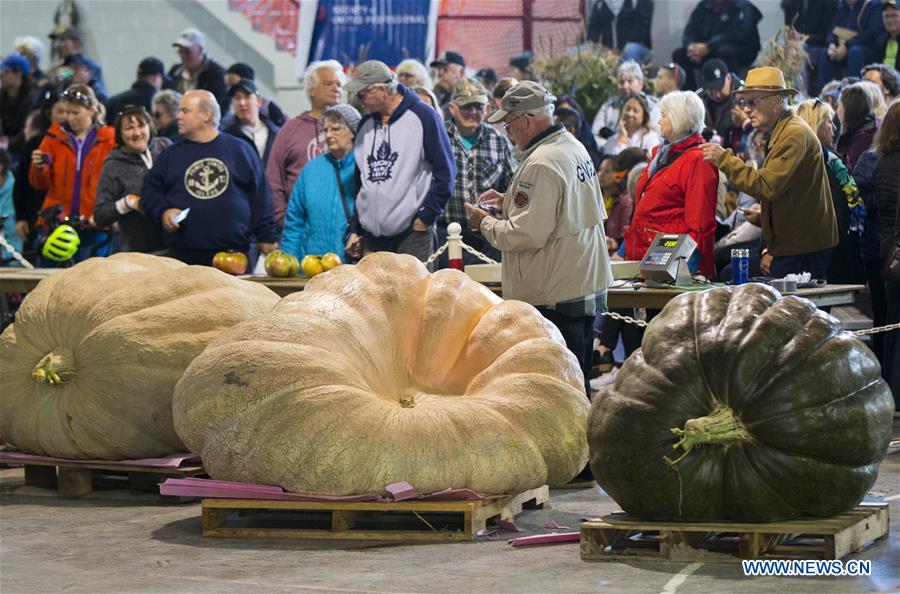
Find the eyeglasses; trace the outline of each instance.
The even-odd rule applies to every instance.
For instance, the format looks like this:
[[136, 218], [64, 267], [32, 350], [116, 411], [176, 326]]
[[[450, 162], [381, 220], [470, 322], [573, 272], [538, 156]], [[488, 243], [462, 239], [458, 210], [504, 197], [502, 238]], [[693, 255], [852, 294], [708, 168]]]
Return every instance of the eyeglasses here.
[[527, 113], [524, 113], [520, 115], [507, 122], [504, 122], [503, 125], [504, 130], [508, 132], [510, 128], [512, 123], [520, 119], [529, 115], [531, 115]]
[[474, 102], [476, 103], [471, 103], [457, 107], [462, 111], [484, 111], [486, 107], [485, 104]]
[[324, 134], [339, 134], [345, 131], [345, 130], [349, 130], [349, 127], [345, 125], [329, 125], [331, 126], [325, 125], [323, 129]]
[[123, 107], [123, 109], [118, 112], [116, 118], [121, 117], [125, 115], [137, 115], [141, 114], [145, 115], [149, 115], [143, 105], [135, 105], [131, 104]]
[[769, 95], [767, 96], [754, 99], [746, 99], [742, 98], [737, 100], [736, 103], [740, 108], [748, 107], [751, 109], [755, 109], [761, 102], [767, 99], [773, 95]]
[[71, 88], [64, 91], [62, 95], [62, 99], [71, 102], [77, 103], [87, 108], [93, 108], [93, 104], [91, 99], [87, 94], [80, 90]]

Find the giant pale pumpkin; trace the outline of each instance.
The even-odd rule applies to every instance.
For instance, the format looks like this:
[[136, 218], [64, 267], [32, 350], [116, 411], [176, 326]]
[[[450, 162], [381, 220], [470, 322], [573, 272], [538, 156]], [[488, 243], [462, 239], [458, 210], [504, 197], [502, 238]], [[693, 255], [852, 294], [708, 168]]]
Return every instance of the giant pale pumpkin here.
[[251, 316], [271, 311], [279, 297], [263, 286], [237, 279], [210, 267], [188, 266], [175, 260], [136, 253], [122, 254], [106, 258], [93, 258], [43, 280], [25, 299], [14, 322], [0, 337], [0, 435], [19, 448], [34, 453], [65, 458], [124, 459], [150, 457], [186, 451], [172, 424], [171, 402], [174, 386], [192, 359], [220, 332]]
[[589, 423], [590, 466], [599, 483], [628, 514], [651, 519], [771, 521], [805, 515], [830, 516], [855, 506], [874, 482], [891, 436], [893, 401], [874, 355], [856, 338], [843, 332], [839, 322], [804, 299], [782, 296], [766, 285], [752, 284], [683, 295], [669, 303], [647, 328], [641, 349], [626, 361], [613, 384], [593, 402]]
[[207, 471], [218, 479], [278, 485], [295, 492], [335, 495], [366, 493], [402, 479], [421, 492], [467, 487], [481, 492], [507, 493], [570, 480], [587, 461], [586, 426], [588, 404], [579, 367], [556, 328], [528, 304], [502, 300], [460, 272], [447, 269], [432, 275], [413, 257], [376, 252], [354, 266], [341, 266], [310, 280], [303, 292], [286, 296], [271, 313], [240, 324], [214, 341], [190, 366], [177, 385], [173, 405], [176, 430], [191, 450], [202, 454]]

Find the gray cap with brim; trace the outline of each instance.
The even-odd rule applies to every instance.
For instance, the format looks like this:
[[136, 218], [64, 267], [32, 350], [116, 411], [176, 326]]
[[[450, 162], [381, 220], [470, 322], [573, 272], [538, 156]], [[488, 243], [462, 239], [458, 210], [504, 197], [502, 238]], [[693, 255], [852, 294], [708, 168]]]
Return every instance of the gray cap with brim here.
[[508, 90], [501, 99], [499, 109], [491, 114], [486, 120], [490, 123], [496, 123], [501, 121], [510, 113], [537, 109], [550, 104], [554, 102], [556, 98], [545, 89], [541, 84], [531, 81], [522, 81]]
[[355, 94], [372, 84], [381, 84], [390, 83], [395, 80], [395, 76], [385, 63], [377, 60], [370, 60], [360, 64], [356, 69], [351, 80], [345, 86], [346, 91], [351, 94]]

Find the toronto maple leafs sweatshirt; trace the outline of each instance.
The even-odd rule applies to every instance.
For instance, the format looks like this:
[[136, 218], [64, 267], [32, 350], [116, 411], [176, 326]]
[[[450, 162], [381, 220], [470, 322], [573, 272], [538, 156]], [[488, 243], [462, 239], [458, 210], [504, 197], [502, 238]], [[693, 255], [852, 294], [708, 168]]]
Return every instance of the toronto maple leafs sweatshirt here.
[[379, 114], [367, 114], [361, 121], [355, 141], [354, 154], [361, 180], [357, 198], [358, 222], [363, 229], [372, 235], [386, 237], [400, 235], [410, 228], [415, 217], [430, 225], [442, 214], [449, 199], [455, 175], [455, 165], [449, 138], [437, 112], [402, 85], [397, 86], [403, 98], [385, 126]]
[[276, 242], [277, 236], [274, 224], [271, 196], [259, 157], [249, 143], [221, 132], [214, 140], [204, 143], [182, 141], [163, 151], [144, 179], [141, 194], [141, 205], [150, 220], [160, 224], [163, 213], [169, 208], [192, 209], [175, 233], [162, 232], [164, 242], [178, 253], [203, 253], [224, 250], [247, 251], [254, 235], [259, 242]]

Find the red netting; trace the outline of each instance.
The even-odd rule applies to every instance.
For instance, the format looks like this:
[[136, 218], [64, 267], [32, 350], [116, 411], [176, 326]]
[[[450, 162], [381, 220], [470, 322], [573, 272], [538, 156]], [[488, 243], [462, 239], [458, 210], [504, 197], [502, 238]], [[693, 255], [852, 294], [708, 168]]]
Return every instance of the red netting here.
[[[568, 47], [579, 42], [584, 33], [581, 0], [443, 0], [440, 8], [437, 31], [436, 47], [437, 53], [448, 50], [456, 51], [463, 55], [470, 70], [491, 66], [500, 77], [510, 74], [509, 60], [529, 47], [536, 52], [544, 53], [564, 51]], [[526, 4], [530, 4], [532, 15], [530, 21], [526, 22]]]
[[296, 40], [298, 28], [299, 6], [294, 0], [229, 0], [230, 9], [240, 11], [251, 20], [254, 30], [264, 33], [274, 38], [279, 50], [288, 51], [296, 56]]

